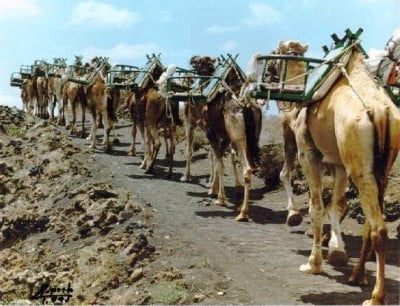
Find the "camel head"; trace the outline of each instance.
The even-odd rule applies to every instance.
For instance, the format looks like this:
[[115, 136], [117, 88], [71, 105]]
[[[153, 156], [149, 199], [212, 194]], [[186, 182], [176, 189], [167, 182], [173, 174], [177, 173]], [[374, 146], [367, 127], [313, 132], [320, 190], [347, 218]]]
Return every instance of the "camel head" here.
[[[271, 77], [271, 81], [284, 81], [288, 85], [300, 85], [304, 84], [304, 77], [301, 77], [293, 79], [293, 77], [303, 74], [306, 70], [306, 66], [305, 62], [300, 61], [282, 60], [275, 60], [270, 62], [267, 68], [268, 72]], [[275, 51], [273, 51], [273, 54], [282, 55], [303, 56], [308, 49], [308, 44], [303, 45], [299, 41], [291, 40], [281, 41], [279, 45]]]
[[215, 67], [216, 59], [212, 58], [208, 56], [193, 56], [190, 60], [190, 64], [196, 72], [198, 75], [205, 76], [212, 76], [215, 71]]
[[281, 41], [278, 47], [273, 53], [275, 54], [286, 55], [290, 55], [303, 56], [308, 49], [308, 45], [307, 44], [303, 45], [298, 41], [292, 40], [289, 40], [285, 41]]

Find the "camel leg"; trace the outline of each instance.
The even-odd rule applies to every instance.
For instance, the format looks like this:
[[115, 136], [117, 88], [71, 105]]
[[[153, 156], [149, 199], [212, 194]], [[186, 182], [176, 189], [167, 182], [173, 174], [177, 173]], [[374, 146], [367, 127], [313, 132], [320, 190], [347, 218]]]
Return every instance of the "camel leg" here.
[[216, 154], [216, 176], [218, 176], [218, 197], [216, 201], [215, 200], [215, 204], [223, 206], [226, 206], [226, 199], [224, 187], [224, 172], [223, 155], [221, 156], [217, 156]]
[[165, 133], [163, 139], [164, 137], [165, 149], [165, 159], [168, 160], [170, 159], [170, 148], [168, 143], [168, 139], [167, 130], [169, 129], [165, 129]]
[[171, 125], [169, 131], [170, 129], [170, 140], [171, 144], [170, 147], [169, 166], [169, 170], [168, 177], [170, 177], [172, 176], [173, 160], [175, 151], [176, 143], [176, 127], [173, 125]]
[[384, 304], [384, 270], [386, 249], [385, 245], [387, 238], [387, 230], [383, 215], [378, 202], [378, 190], [375, 178], [371, 168], [371, 173], [363, 173], [362, 175], [358, 176], [351, 175], [353, 181], [359, 190], [360, 200], [366, 219], [369, 225], [364, 227], [363, 240], [363, 245], [359, 263], [354, 269], [350, 281], [357, 282], [355, 281], [365, 282], [365, 276], [362, 275], [365, 273], [365, 261], [368, 256], [369, 244], [372, 244], [372, 247], [375, 252], [377, 261], [376, 282], [372, 294], [371, 299], [364, 302], [366, 304]]
[[82, 111], [81, 118], [81, 122], [82, 120], [81, 125], [82, 125], [81, 127], [81, 131], [80, 136], [81, 138], [85, 138], [85, 119], [86, 121], [85, 115], [86, 111], [86, 107], [82, 102], [81, 107], [81, 113]]
[[324, 207], [322, 199], [321, 165], [321, 161], [319, 157], [319, 152], [312, 150], [303, 150], [302, 152], [300, 148], [299, 156], [299, 160], [308, 182], [310, 189], [310, 206], [309, 210], [313, 229], [313, 244], [311, 254], [307, 263], [300, 266], [300, 271], [314, 274], [323, 272], [322, 263], [322, 228], [324, 216]]
[[289, 226], [296, 226], [301, 224], [303, 218], [299, 208], [297, 204], [295, 203], [293, 193], [291, 182], [291, 178], [292, 172], [294, 168], [296, 158], [297, 148], [296, 144], [295, 135], [287, 124], [283, 123], [284, 149], [284, 164], [282, 169], [280, 173], [280, 179], [285, 189], [288, 201], [287, 210], [288, 210], [288, 214], [286, 222]]
[[[157, 124], [151, 124], [151, 122], [148, 122], [148, 126], [147, 128], [148, 132], [147, 139], [147, 149], [146, 158], [147, 168], [144, 174], [148, 174], [153, 173], [154, 169], [154, 164], [157, 156], [160, 149], [161, 145], [160, 139], [158, 131]], [[152, 145], [152, 150], [151, 148]]]
[[144, 152], [144, 158], [142, 163], [140, 167], [142, 169], [147, 169], [147, 167], [151, 159], [151, 155], [153, 150], [153, 141], [151, 136], [150, 133], [148, 125], [146, 125], [145, 130], [146, 138]]
[[246, 148], [245, 143], [240, 143], [235, 146], [238, 148], [238, 152], [242, 167], [243, 167], [244, 189], [244, 195], [242, 204], [240, 207], [240, 213], [235, 219], [238, 221], [248, 221], [249, 217], [248, 215], [249, 205], [249, 195], [251, 187], [251, 181], [252, 169], [247, 158], [246, 152]]
[[358, 286], [363, 285], [369, 285], [366, 277], [365, 268], [365, 264], [369, 257], [371, 253], [372, 245], [370, 237], [371, 233], [371, 228], [367, 219], [363, 225], [362, 238], [362, 246], [359, 261], [353, 269], [352, 273], [349, 279], [349, 284]]
[[91, 129], [91, 134], [90, 132], [91, 138], [91, 143], [89, 146], [89, 148], [94, 149], [96, 148], [96, 142], [97, 126], [96, 119], [97, 121], [97, 116], [96, 109], [92, 106], [90, 106], [90, 110], [92, 118]]
[[[207, 186], [208, 187], [212, 188], [210, 187], [214, 186], [214, 182], [216, 178], [215, 172], [214, 157], [213, 151], [212, 150], [210, 145], [208, 153], [208, 159], [210, 162], [210, 175]], [[216, 194], [214, 193], [210, 193], [210, 192], [207, 194]]]
[[50, 120], [53, 121], [54, 121], [55, 117], [54, 116], [54, 112], [56, 105], [56, 99], [55, 95], [51, 95], [53, 96], [53, 101], [50, 101]]
[[328, 246], [329, 246], [328, 261], [331, 264], [335, 266], [339, 266], [347, 264], [348, 257], [345, 251], [345, 245], [341, 233], [340, 222], [343, 215], [347, 208], [345, 193], [347, 182], [347, 177], [346, 172], [344, 168], [336, 165], [335, 170], [335, 181], [333, 193], [331, 202], [328, 208], [328, 212], [331, 222], [331, 237]]
[[71, 135], [75, 133], [76, 114], [76, 102], [74, 99], [72, 102], [71, 100], [72, 112], [72, 119], [71, 123], [70, 132]]
[[133, 118], [131, 129], [132, 143], [130, 148], [127, 154], [129, 156], [136, 156], [136, 137], [137, 125], [135, 120]]
[[190, 175], [191, 161], [193, 150], [193, 128], [187, 120], [185, 122], [186, 146], [186, 164], [185, 171], [184, 175], [180, 178], [180, 181], [185, 182], [190, 181]]
[[218, 194], [219, 186], [219, 180], [218, 169], [216, 161], [216, 154], [213, 152], [211, 152], [211, 147], [210, 149], [209, 156], [212, 156], [210, 157], [211, 167], [211, 171], [210, 178], [208, 195], [216, 195]]
[[239, 174], [237, 166], [238, 162], [237, 155], [235, 151], [235, 150], [232, 149], [230, 153], [231, 161], [232, 164], [235, 181], [235, 187], [242, 187], [242, 185], [239, 178]]
[[104, 150], [106, 151], [110, 151], [112, 148], [110, 141], [110, 134], [112, 127], [112, 122], [109, 118], [106, 110], [105, 109], [102, 113], [102, 118], [104, 129]]

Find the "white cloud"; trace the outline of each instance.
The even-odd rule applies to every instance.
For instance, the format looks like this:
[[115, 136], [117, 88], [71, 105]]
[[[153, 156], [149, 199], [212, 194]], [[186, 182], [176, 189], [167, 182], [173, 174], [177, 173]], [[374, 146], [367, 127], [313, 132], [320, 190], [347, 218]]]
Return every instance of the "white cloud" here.
[[237, 47], [237, 42], [232, 40], [229, 40], [225, 42], [220, 46], [220, 48], [222, 51], [229, 52], [235, 50]]
[[89, 0], [79, 3], [73, 10], [71, 18], [68, 24], [71, 25], [79, 25], [88, 23], [92, 25], [101, 27], [108, 26], [125, 26], [137, 23], [139, 19], [139, 15], [137, 13], [124, 8], [118, 8], [111, 4]]
[[6, 93], [0, 91], [0, 105], [4, 105], [12, 107], [15, 106], [19, 108], [23, 107], [22, 106], [22, 102], [20, 98], [17, 94], [14, 95]]
[[238, 30], [238, 27], [236, 26], [227, 26], [214, 25], [210, 26], [205, 29], [207, 31], [205, 32], [216, 33], [221, 33], [234, 32]]
[[160, 47], [156, 43], [140, 44], [129, 44], [121, 43], [111, 48], [104, 48], [90, 47], [86, 48], [82, 51], [82, 55], [87, 59], [91, 59], [95, 56], [105, 56], [110, 57], [114, 61], [127, 60], [142, 59], [147, 54], [156, 53], [160, 53]]
[[34, 17], [42, 15], [42, 11], [36, 3], [32, 0], [0, 0], [0, 17], [2, 21], [4, 20], [18, 18]]
[[263, 2], [254, 2], [249, 5], [249, 10], [250, 8], [251, 15], [243, 20], [244, 24], [252, 28], [274, 24], [280, 22], [283, 16], [282, 13], [267, 4]]

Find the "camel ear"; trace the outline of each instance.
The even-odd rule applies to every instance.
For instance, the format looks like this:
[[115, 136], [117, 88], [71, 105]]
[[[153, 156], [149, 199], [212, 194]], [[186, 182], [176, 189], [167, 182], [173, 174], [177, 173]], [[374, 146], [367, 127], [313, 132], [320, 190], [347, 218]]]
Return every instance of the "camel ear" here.
[[276, 48], [276, 53], [279, 54], [285, 54], [287, 51], [286, 44], [285, 46], [285, 41], [280, 41], [280, 42], [277, 49]]
[[306, 53], [309, 47], [309, 45], [307, 44], [303, 46], [302, 49], [303, 54]]

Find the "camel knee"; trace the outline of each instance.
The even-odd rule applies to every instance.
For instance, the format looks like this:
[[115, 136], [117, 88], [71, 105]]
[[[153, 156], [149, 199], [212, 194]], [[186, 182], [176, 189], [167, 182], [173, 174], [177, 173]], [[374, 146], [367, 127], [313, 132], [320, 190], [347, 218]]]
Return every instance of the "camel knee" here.
[[376, 229], [372, 229], [370, 235], [372, 243], [372, 245], [375, 251], [380, 252], [384, 252], [385, 250], [385, 244], [388, 238], [388, 232], [386, 227], [384, 224], [382, 225]]

